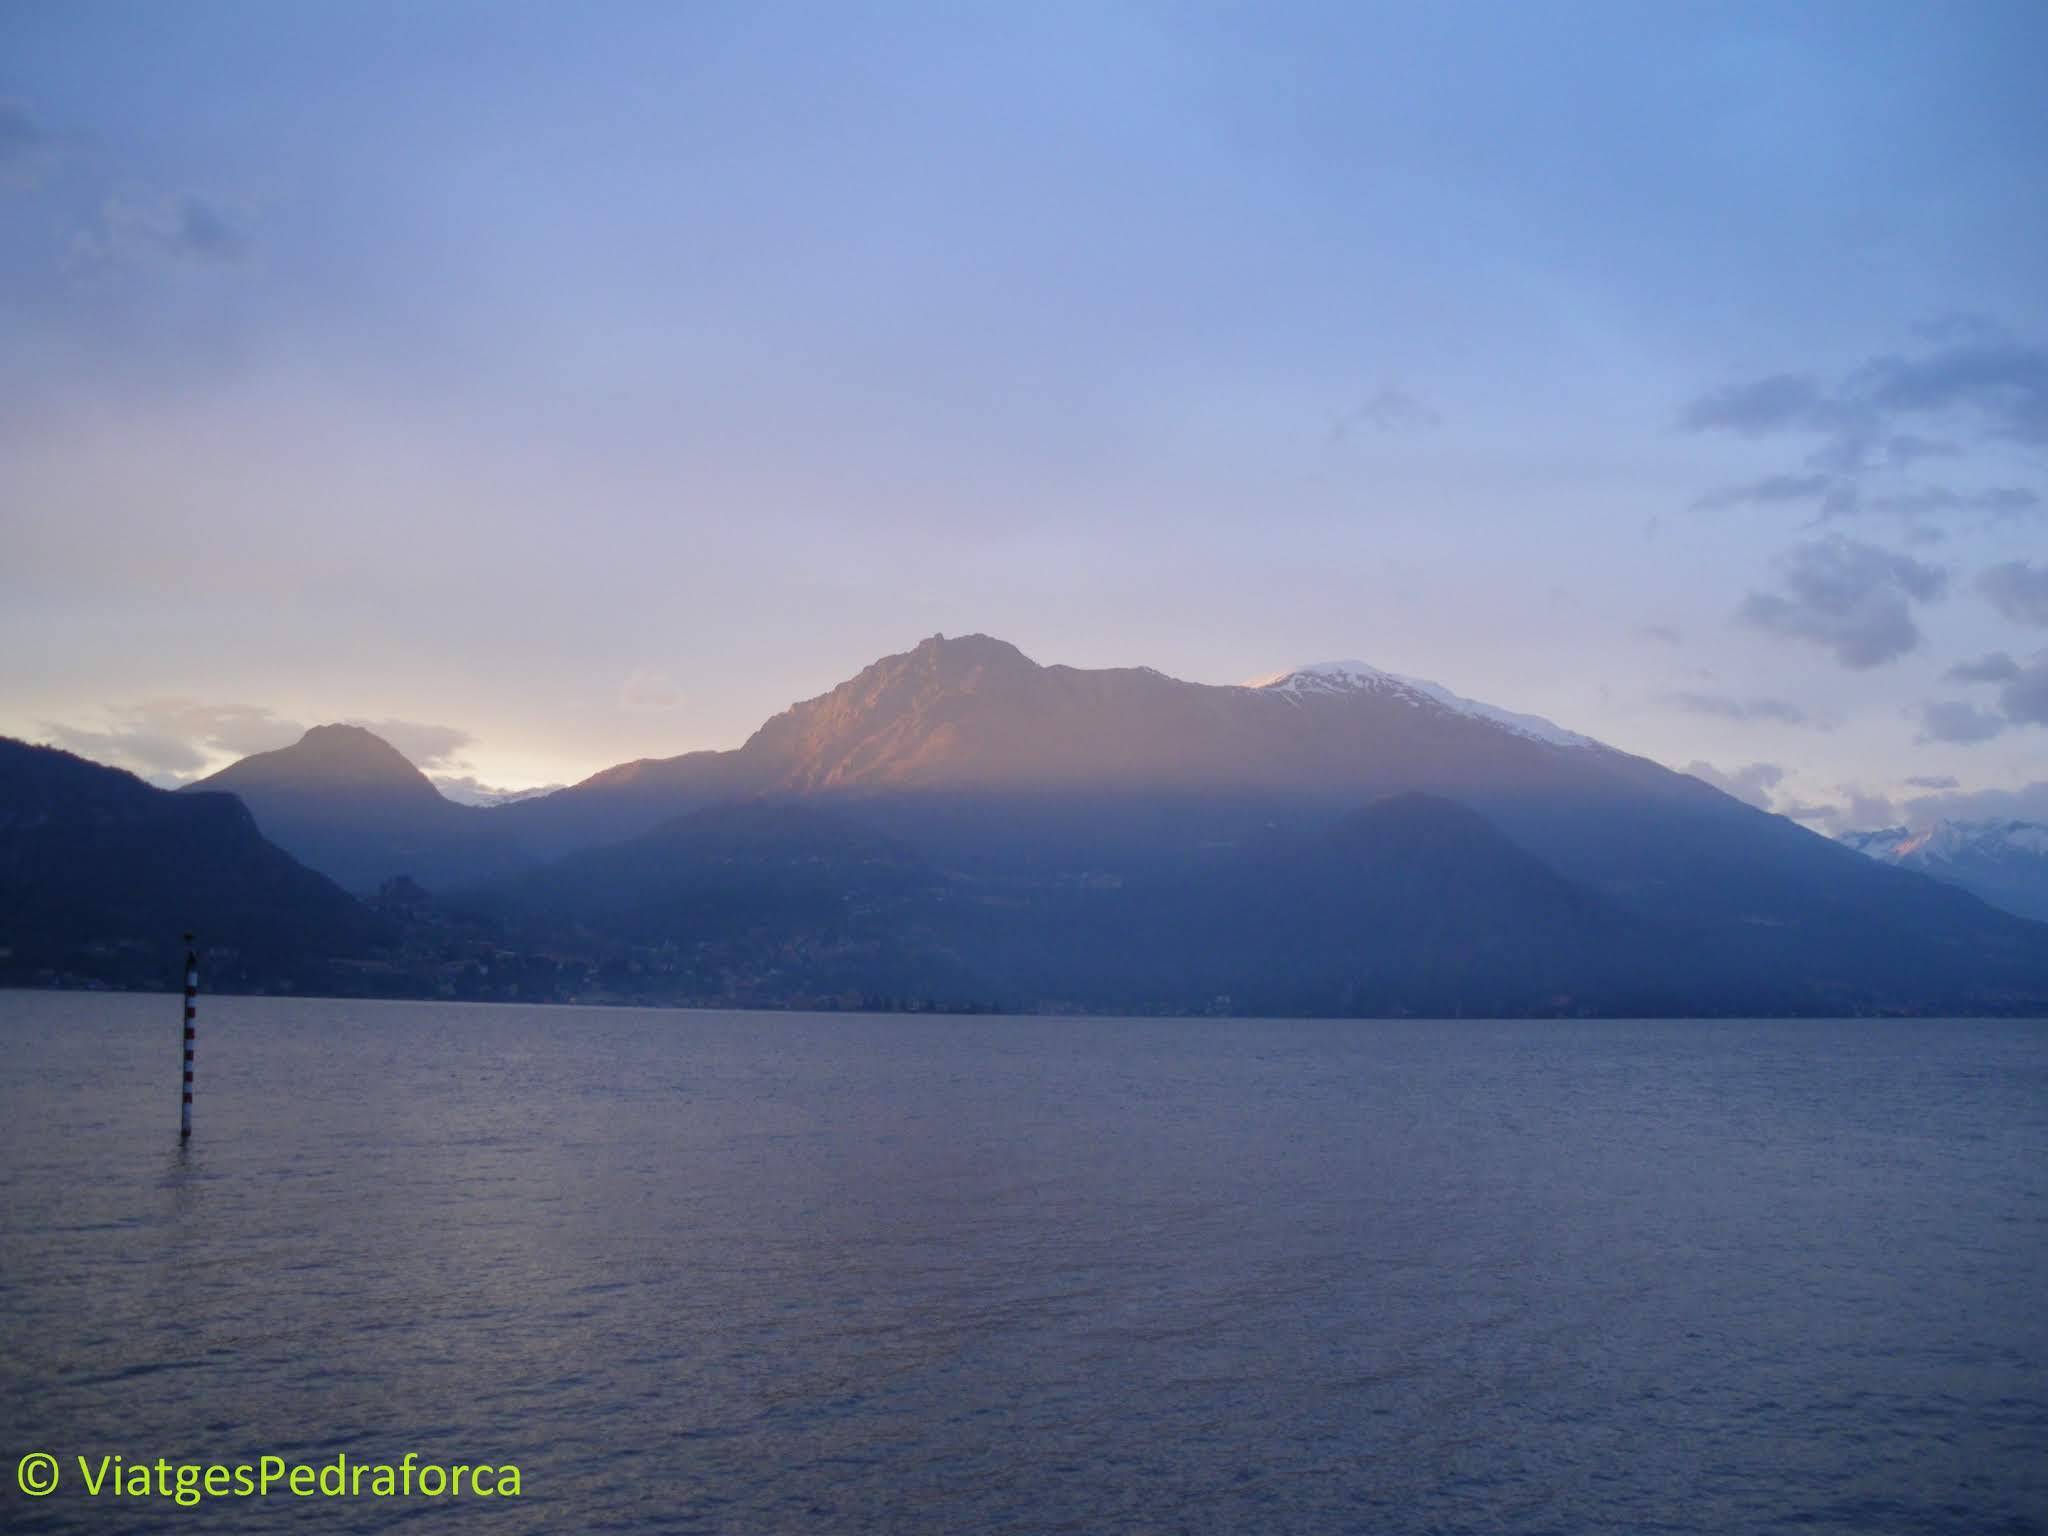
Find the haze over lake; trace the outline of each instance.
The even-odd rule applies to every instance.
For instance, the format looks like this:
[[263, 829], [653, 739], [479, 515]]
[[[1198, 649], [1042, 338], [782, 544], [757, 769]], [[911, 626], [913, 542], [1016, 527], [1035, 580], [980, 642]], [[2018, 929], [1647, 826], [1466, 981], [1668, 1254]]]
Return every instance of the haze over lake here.
[[[518, 1462], [520, 1500], [431, 1506], [430, 1518], [484, 1531], [974, 1532], [1120, 1531], [2025, 1532], [2047, 1531], [2048, 1028], [2037, 1022], [1365, 1022], [828, 1016], [202, 999], [195, 1139], [176, 1145], [177, 1000], [167, 996], [0, 993], [0, 1305], [0, 1413], [26, 1449], [231, 1461], [258, 1455]], [[8, 1486], [2, 1525], [25, 1532], [395, 1528], [420, 1505], [270, 1499], [109, 1508], [70, 1485], [33, 1505]]]

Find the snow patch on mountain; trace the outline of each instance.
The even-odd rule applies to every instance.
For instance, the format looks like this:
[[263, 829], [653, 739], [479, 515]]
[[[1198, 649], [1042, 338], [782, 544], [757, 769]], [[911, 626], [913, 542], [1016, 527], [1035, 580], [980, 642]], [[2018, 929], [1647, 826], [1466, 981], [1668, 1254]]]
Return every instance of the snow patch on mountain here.
[[546, 796], [564, 787], [558, 783], [526, 788], [501, 788], [481, 782], [473, 775], [459, 776], [436, 774], [428, 777], [444, 798], [461, 805], [488, 808]]
[[2019, 820], [1942, 820], [1920, 830], [1901, 826], [1842, 834], [1838, 840], [1868, 857], [1962, 887], [1993, 905], [2034, 921], [2048, 922], [2048, 826]]
[[1310, 696], [1369, 692], [1386, 694], [1420, 708], [1433, 706], [1463, 716], [1484, 721], [1523, 737], [1561, 747], [1606, 749], [1604, 744], [1539, 716], [1514, 712], [1463, 697], [1432, 681], [1389, 673], [1356, 659], [1313, 664], [1252, 679], [1242, 686], [1300, 700]]
[[1842, 834], [1839, 840], [1858, 851], [1887, 862], [1948, 863], [1964, 857], [2048, 857], [2048, 826], [2016, 820], [1943, 820], [1916, 831], [1903, 826]]

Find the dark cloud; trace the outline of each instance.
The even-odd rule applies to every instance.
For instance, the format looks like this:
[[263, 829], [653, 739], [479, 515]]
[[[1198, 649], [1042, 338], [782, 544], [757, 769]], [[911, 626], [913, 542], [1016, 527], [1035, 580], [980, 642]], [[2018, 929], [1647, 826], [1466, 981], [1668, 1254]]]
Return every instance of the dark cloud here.
[[2004, 617], [2016, 623], [2037, 627], [2048, 627], [2048, 566], [2037, 568], [2027, 561], [2015, 560], [1989, 568], [1978, 577], [1978, 587]]
[[1785, 778], [1785, 771], [1780, 765], [1764, 762], [1752, 763], [1727, 774], [1702, 760], [1689, 763], [1684, 771], [1749, 804], [1763, 810], [1772, 810], [1772, 790]]
[[1953, 459], [1961, 456], [1962, 449], [1953, 442], [1931, 439], [1910, 433], [1897, 433], [1887, 439], [1884, 445], [1885, 457], [1894, 465], [1905, 466], [1917, 461], [1931, 459]]
[[1912, 605], [1941, 597], [1947, 574], [1939, 567], [1837, 535], [1796, 547], [1786, 560], [1782, 592], [1750, 592], [1738, 609], [1737, 620], [1765, 632], [1822, 646], [1844, 666], [1859, 671], [1889, 662], [1921, 645], [1923, 637], [1911, 614]]
[[1683, 643], [1682, 633], [1674, 627], [1663, 625], [1642, 625], [1635, 628], [1632, 632], [1638, 638], [1650, 640], [1667, 645], [1676, 646]]
[[1853, 783], [1835, 786], [1835, 793], [1843, 798], [1839, 801], [1815, 803], [1806, 802], [1786, 803], [1778, 808], [1778, 813], [1796, 821], [1814, 824], [1830, 836], [1838, 836], [1848, 831], [1873, 829], [1897, 825], [1904, 819], [1900, 806], [1888, 796], [1868, 792]]
[[105, 246], [115, 253], [128, 256], [147, 255], [183, 263], [206, 265], [233, 265], [247, 258], [254, 244], [246, 230], [219, 205], [190, 193], [149, 203], [113, 202], [104, 210]]
[[1686, 712], [1740, 721], [1772, 721], [1789, 724], [1808, 723], [1806, 711], [1786, 701], [1766, 698], [1742, 700], [1728, 696], [1699, 692], [1676, 692], [1665, 695], [1666, 702]]
[[1835, 485], [1834, 478], [1824, 474], [1778, 474], [1713, 492], [1696, 499], [1694, 506], [1707, 511], [1746, 504], [1771, 506], [1806, 501], [1818, 501], [1825, 497]]
[[1993, 652], [1977, 660], [1955, 664], [1944, 675], [1946, 680], [1969, 683], [1992, 683], [2003, 682], [2017, 675], [2019, 667], [2012, 657], [2004, 652]]
[[75, 141], [46, 130], [18, 103], [0, 100], [0, 186], [27, 187], [39, 181]]
[[2012, 724], [2048, 726], [2048, 653], [2042, 653], [2000, 685], [1999, 704], [2006, 719]]
[[1920, 743], [1939, 742], [1970, 744], [1991, 739], [2003, 733], [2008, 723], [2000, 716], [1966, 701], [1928, 701], [1921, 705], [1919, 711], [1921, 726], [1915, 740]]
[[1385, 386], [1352, 409], [1332, 415], [1330, 439], [1334, 444], [1349, 440], [1353, 428], [1366, 427], [1380, 432], [1395, 433], [1433, 428], [1441, 423], [1440, 414], [1402, 389]]
[[1922, 487], [1892, 494], [1860, 495], [1849, 493], [1829, 496], [1826, 511], [1848, 513], [1857, 512], [1894, 517], [1909, 522], [1961, 514], [1973, 515], [1986, 523], [2037, 517], [2041, 511], [2041, 497], [2028, 487], [2000, 486], [1964, 492], [1941, 487]]
[[1958, 787], [1958, 780], [1948, 775], [1928, 775], [1926, 776], [1910, 776], [1904, 781], [1908, 786], [1928, 790], [1951, 790]]
[[2048, 349], [1998, 332], [1946, 340], [1915, 356], [1888, 355], [1870, 359], [1830, 387], [1813, 375], [1778, 374], [1712, 391], [1690, 402], [1680, 413], [1680, 426], [1693, 431], [1725, 431], [1752, 438], [1792, 434], [1822, 434], [1831, 440], [1823, 447], [1832, 462], [1847, 467], [1861, 465], [1876, 451], [1913, 457], [1922, 444], [1945, 440], [1921, 438], [1896, 418], [1941, 418], [1992, 436], [2034, 444], [2048, 443]]
[[1925, 795], [1906, 801], [1901, 819], [1919, 828], [1941, 819], [1973, 820], [1995, 820], [2014, 819], [2048, 823], [2048, 780], [2031, 782], [2015, 790], [1991, 789]]
[[[1951, 667], [1945, 675], [1949, 681], [1998, 685], [1998, 712], [1984, 717], [1998, 720], [2001, 725], [2048, 725], [2048, 651], [2039, 652], [2024, 665], [2003, 651]], [[1979, 736], [1944, 739], [1984, 739]], [[1975, 707], [1956, 705], [1955, 710]]]
[[1895, 823], [1900, 818], [1897, 803], [1887, 796], [1865, 792], [1853, 785], [1844, 785], [1837, 788], [1849, 798], [1844, 814], [1848, 825], [1875, 826]]
[[1684, 430], [1729, 434], [1747, 439], [1802, 438], [1809, 444], [1798, 467], [1701, 495], [1694, 504], [1702, 508], [1813, 503], [1818, 517], [1882, 516], [1921, 526], [1932, 521], [1980, 523], [2041, 515], [2042, 495], [2030, 485], [1925, 483], [1912, 478], [1915, 466], [1964, 458], [1973, 449], [2000, 445], [2029, 451], [2048, 444], [2048, 348], [2018, 339], [1980, 319], [1966, 328], [1939, 326], [1922, 332], [1927, 342], [1917, 353], [1875, 356], [1830, 384], [1813, 374], [1781, 373], [1710, 391], [1681, 408], [1679, 423]]
[[1970, 414], [1992, 434], [2031, 444], [2048, 444], [2048, 349], [1998, 334], [1979, 331], [1917, 357], [1883, 357], [1868, 363], [1844, 384], [1845, 398], [1863, 401], [1880, 414]]
[[1989, 316], [1975, 312], [1952, 312], [1913, 326], [1914, 334], [1931, 343], [1942, 345], [1994, 341], [2006, 334], [2005, 328]]
[[1691, 431], [1725, 431], [1755, 437], [1802, 431], [1828, 430], [1838, 409], [1816, 376], [1779, 374], [1709, 392], [1687, 405], [1681, 413], [1681, 426]]
[[361, 727], [380, 737], [420, 769], [467, 766], [453, 762], [454, 755], [477, 740], [470, 732], [451, 726], [391, 719], [376, 721], [365, 719], [351, 719], [344, 723]]

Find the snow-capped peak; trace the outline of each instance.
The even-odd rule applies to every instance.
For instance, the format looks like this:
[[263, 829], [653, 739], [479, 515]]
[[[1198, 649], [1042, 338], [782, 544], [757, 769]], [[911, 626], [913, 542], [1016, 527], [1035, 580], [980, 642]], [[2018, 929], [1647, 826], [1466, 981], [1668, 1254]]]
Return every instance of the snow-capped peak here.
[[1918, 862], [1951, 861], [1969, 855], [1996, 857], [2015, 854], [2048, 857], [2048, 826], [2017, 820], [1941, 820], [1915, 831], [1902, 826], [1874, 832], [1849, 832], [1839, 839], [1866, 854], [1893, 862], [1912, 860]]
[[1430, 704], [1456, 714], [1482, 720], [1524, 737], [1562, 747], [1597, 748], [1603, 745], [1591, 738], [1566, 729], [1543, 717], [1513, 712], [1457, 695], [1436, 682], [1389, 673], [1358, 660], [1341, 660], [1294, 668], [1248, 681], [1244, 686], [1300, 699], [1310, 695], [1379, 692], [1400, 698], [1420, 708]]

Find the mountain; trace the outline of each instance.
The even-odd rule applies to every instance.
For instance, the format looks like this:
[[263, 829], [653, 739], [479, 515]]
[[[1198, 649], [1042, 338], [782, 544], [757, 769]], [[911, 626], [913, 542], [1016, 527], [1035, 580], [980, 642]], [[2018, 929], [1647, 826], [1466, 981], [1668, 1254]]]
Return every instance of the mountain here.
[[738, 750], [645, 763], [497, 813], [607, 841], [650, 829], [663, 816], [754, 796], [799, 795], [843, 804], [938, 867], [1027, 890], [1094, 878], [1153, 887], [1209, 879], [1232, 854], [1270, 835], [1306, 835], [1380, 799], [1418, 792], [1462, 803], [1556, 873], [1710, 957], [1690, 969], [1763, 1006], [1850, 1010], [1920, 997], [2006, 999], [2040, 985], [2044, 938], [1936, 885], [1875, 866], [1836, 844], [1685, 776], [1539, 719], [1467, 701], [1439, 686], [1349, 662], [1299, 667], [1242, 687], [1187, 683], [1146, 668], [1091, 670], [1038, 665], [1000, 639], [934, 637], [769, 720]]
[[358, 957], [389, 937], [385, 924], [344, 892], [263, 839], [248, 811], [230, 795], [166, 793], [128, 774], [52, 749], [0, 738], [0, 976], [15, 984], [70, 976], [137, 986], [175, 987], [182, 977], [182, 931], [199, 935], [208, 987], [332, 989], [334, 959]]
[[1145, 667], [1094, 670], [1038, 665], [1005, 641], [936, 636], [772, 717], [739, 748], [624, 764], [556, 793], [487, 810], [450, 806], [382, 742], [335, 727], [218, 775], [288, 847], [364, 889], [403, 874], [450, 899], [385, 903], [440, 924], [413, 953], [473, 947], [461, 983], [489, 996], [510, 955], [541, 956], [520, 984], [657, 1000], [760, 1001], [916, 995], [1002, 1001], [1006, 1006], [1245, 1010], [1797, 1013], [2023, 1011], [2048, 1007], [2048, 931], [1908, 869], [1890, 868], [1690, 778], [1567, 729], [1353, 661], [1303, 666], [1240, 687], [1186, 683]]
[[374, 733], [348, 724], [313, 727], [293, 746], [248, 757], [188, 787], [187, 792], [230, 792], [246, 805], [266, 837], [350, 891], [368, 894], [393, 877], [408, 876], [430, 890], [464, 886], [517, 870], [534, 862], [508, 828], [493, 820], [491, 811], [449, 802], [415, 766]]
[[697, 1001], [747, 1003], [775, 976], [805, 1000], [922, 996], [960, 1001], [999, 998], [1034, 1007], [1199, 1011], [1219, 1006], [1264, 1013], [1518, 1013], [1642, 1008], [1670, 987], [1648, 962], [1660, 941], [1517, 848], [1473, 811], [1429, 796], [1385, 800], [1308, 834], [1272, 835], [1214, 864], [1205, 879], [1178, 870], [1130, 880], [1081, 870], [1008, 876], [941, 868], [900, 837], [877, 829], [862, 803], [810, 796], [755, 800], [695, 811], [624, 843], [586, 851], [500, 885], [489, 899], [524, 948], [578, 933], [601, 947], [600, 967], [633, 958], [644, 986], [657, 982]]
[[1205, 954], [1231, 955], [1234, 972], [1217, 985], [1239, 1006], [1256, 1013], [1342, 1015], [1362, 1011], [1433, 1015], [1516, 1015], [1557, 1011], [1655, 1012], [1672, 1000], [1673, 945], [1596, 894], [1561, 877], [1467, 807], [1426, 794], [1391, 797], [1245, 858], [1216, 884], [1203, 922], [1184, 936]]
[[[772, 718], [738, 750], [636, 764], [499, 814], [590, 839], [626, 839], [524, 880], [559, 920], [584, 901], [584, 931], [617, 930], [620, 910], [657, 911], [674, 877], [715, 892], [719, 869], [659, 852], [681, 812], [702, 835], [753, 802], [798, 802], [871, 833], [927, 873], [918, 908], [892, 917], [964, 987], [1035, 1005], [1303, 1008], [1470, 1008], [1797, 1012], [2029, 1008], [2048, 998], [2048, 933], [1912, 873], [1889, 869], [1693, 779], [1542, 720], [1467, 700], [1440, 686], [1350, 662], [1297, 668], [1243, 687], [1185, 683], [1151, 670], [1042, 667], [999, 639], [934, 638]], [[756, 890], [745, 898], [762, 942], [819, 943], [814, 914], [776, 913]], [[671, 925], [660, 943], [687, 944], [688, 925]]]
[[626, 842], [577, 853], [543, 869], [502, 882], [481, 900], [520, 948], [569, 945], [600, 966], [633, 970], [668, 994], [732, 1006], [939, 995], [955, 1001], [986, 996], [987, 978], [960, 965], [938, 933], [952, 884], [907, 848], [836, 809], [793, 800], [754, 800], [686, 814]]
[[1878, 861], [1922, 873], [1970, 892], [1987, 903], [2023, 917], [2048, 923], [2048, 826], [2016, 820], [1944, 820], [1917, 832], [1901, 827], [1842, 834], [1840, 842]]
[[753, 794], [764, 788], [738, 751], [698, 751], [667, 759], [643, 759], [606, 769], [570, 787], [549, 794], [507, 804], [492, 811], [521, 848], [538, 858], [555, 857], [588, 847], [625, 840], [689, 810]]
[[740, 748], [623, 764], [556, 793], [502, 811], [528, 846], [550, 853], [629, 837], [683, 811], [755, 794], [892, 794], [1175, 800], [1301, 800], [1350, 806], [1403, 790], [1503, 782], [1529, 770], [1531, 746], [1598, 756], [1619, 773], [1652, 766], [1542, 722], [1464, 701], [1444, 690], [1347, 663], [1304, 669], [1238, 688], [1187, 683], [1145, 667], [1097, 670], [1039, 666], [1005, 641], [975, 635], [931, 638], [908, 652], [884, 658], [826, 694], [796, 705], [768, 721]]

